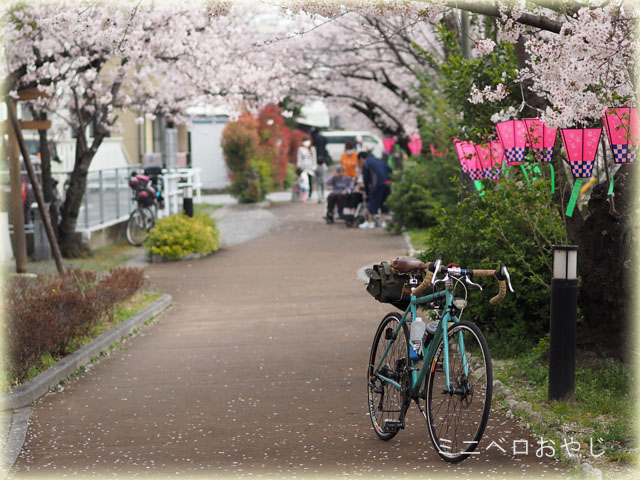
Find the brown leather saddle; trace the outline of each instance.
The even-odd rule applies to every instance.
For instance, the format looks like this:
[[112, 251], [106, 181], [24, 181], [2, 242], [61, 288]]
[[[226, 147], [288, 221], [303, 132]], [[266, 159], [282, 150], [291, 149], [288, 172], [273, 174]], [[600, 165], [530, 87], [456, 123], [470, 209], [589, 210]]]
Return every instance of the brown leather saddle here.
[[399, 273], [408, 273], [412, 272], [417, 273], [422, 270], [426, 270], [429, 265], [419, 260], [412, 257], [405, 256], [401, 256], [394, 259], [391, 263], [392, 267]]

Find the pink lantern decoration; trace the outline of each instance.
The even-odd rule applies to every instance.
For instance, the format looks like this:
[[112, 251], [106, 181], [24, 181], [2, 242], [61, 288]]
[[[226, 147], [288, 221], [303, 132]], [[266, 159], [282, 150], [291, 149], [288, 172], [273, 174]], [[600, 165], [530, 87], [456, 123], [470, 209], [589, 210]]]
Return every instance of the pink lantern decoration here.
[[634, 162], [638, 154], [638, 150], [640, 146], [639, 123], [637, 108], [624, 107], [618, 108], [608, 108], [603, 118], [608, 140], [612, 150], [615, 163], [622, 164], [630, 164]]
[[462, 154], [461, 161], [462, 164], [463, 159], [466, 164], [467, 172], [472, 180], [482, 180], [484, 177], [484, 172], [482, 166], [478, 160], [474, 144], [471, 142], [460, 142], [456, 147], [458, 150], [458, 145]]
[[386, 154], [390, 154], [396, 142], [396, 138], [385, 138], [381, 141], [383, 142], [383, 147]]
[[554, 147], [557, 133], [557, 128], [552, 129], [548, 127], [538, 118], [524, 118], [526, 129], [527, 142], [534, 152], [534, 162], [551, 162]]
[[593, 128], [591, 129], [561, 129], [561, 134], [568, 161], [574, 178], [587, 178], [591, 176], [592, 172], [598, 145], [603, 128]]
[[422, 141], [420, 137], [420, 135], [416, 134], [410, 136], [410, 141], [408, 142], [408, 146], [410, 151], [412, 155], [415, 155], [421, 152], [422, 146]]
[[508, 121], [497, 123], [496, 128], [497, 132], [504, 149], [504, 154], [509, 166], [517, 165], [521, 164], [524, 158], [524, 152], [527, 145], [526, 132], [526, 128], [524, 122], [520, 120], [513, 119]]
[[465, 154], [462, 149], [462, 143], [464, 143], [456, 139], [454, 139], [454, 143], [456, 151], [457, 154], [460, 162], [462, 171], [467, 174], [469, 174], [469, 170], [467, 167], [467, 160], [465, 156]]
[[504, 157], [504, 150], [502, 144], [499, 142], [489, 142], [480, 144], [474, 146], [478, 161], [483, 171], [484, 177], [491, 179], [496, 182], [498, 181], [501, 173], [501, 169]]
[[434, 144], [430, 144], [430, 148], [431, 152], [434, 157], [439, 157], [444, 156], [444, 152], [439, 152], [441, 151], [436, 150]]

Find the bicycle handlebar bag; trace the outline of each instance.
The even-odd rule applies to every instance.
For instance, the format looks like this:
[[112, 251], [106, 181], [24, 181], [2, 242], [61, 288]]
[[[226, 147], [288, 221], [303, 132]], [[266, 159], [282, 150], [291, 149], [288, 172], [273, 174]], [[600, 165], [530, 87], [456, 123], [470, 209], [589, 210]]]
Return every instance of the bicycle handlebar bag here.
[[[401, 310], [405, 310], [410, 302], [411, 288], [409, 283], [412, 276], [405, 274], [399, 274], [394, 270], [389, 262], [384, 261], [379, 264], [372, 265], [372, 268], [365, 269], [365, 273], [369, 278], [369, 283], [366, 288], [369, 294], [382, 303], [389, 303]], [[417, 278], [419, 284], [423, 278]]]

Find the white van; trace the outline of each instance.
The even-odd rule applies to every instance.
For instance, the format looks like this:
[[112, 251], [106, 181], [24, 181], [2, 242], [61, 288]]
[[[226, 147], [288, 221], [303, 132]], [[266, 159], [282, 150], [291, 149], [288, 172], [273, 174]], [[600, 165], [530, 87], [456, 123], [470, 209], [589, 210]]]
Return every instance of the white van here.
[[326, 150], [334, 163], [339, 162], [341, 154], [345, 151], [345, 143], [349, 141], [353, 142], [357, 149], [371, 151], [374, 156], [381, 158], [384, 153], [382, 139], [368, 131], [345, 131], [333, 130], [320, 132], [320, 134], [326, 141]]

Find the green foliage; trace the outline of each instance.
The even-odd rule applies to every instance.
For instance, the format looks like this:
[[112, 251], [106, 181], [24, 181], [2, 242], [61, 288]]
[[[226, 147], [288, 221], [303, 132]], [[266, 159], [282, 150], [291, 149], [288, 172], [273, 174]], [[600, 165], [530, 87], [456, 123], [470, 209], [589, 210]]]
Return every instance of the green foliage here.
[[230, 171], [232, 182], [230, 192], [242, 203], [258, 202], [264, 200], [265, 196], [275, 188], [282, 188], [286, 178], [291, 136], [278, 107], [274, 105], [268, 105], [261, 112], [257, 119], [246, 113], [242, 114], [237, 121], [228, 123], [223, 132], [221, 143], [225, 160]]
[[237, 121], [228, 123], [224, 128], [221, 143], [226, 163], [229, 169], [233, 175], [238, 176], [242, 175], [248, 167], [251, 158], [256, 154], [260, 140], [258, 132], [258, 123], [254, 118], [247, 114], [243, 114]]
[[437, 159], [408, 166], [395, 175], [391, 194], [386, 203], [393, 214], [392, 219], [392, 228], [397, 231], [403, 228], [423, 228], [435, 225], [435, 209], [455, 203], [458, 197], [456, 185], [449, 179], [458, 173], [458, 167], [445, 159]]
[[179, 259], [190, 254], [196, 254], [207, 255], [219, 249], [220, 239], [215, 220], [206, 215], [196, 213], [193, 218], [180, 214], [158, 220], [144, 244], [146, 250], [149, 255], [156, 255], [166, 259]]
[[497, 268], [500, 260], [509, 266], [515, 294], [508, 293], [504, 300], [495, 307], [487, 301], [496, 294], [495, 284], [483, 283], [487, 287], [482, 293], [470, 287], [470, 302], [465, 311], [465, 317], [475, 322], [487, 333], [494, 352], [500, 355], [511, 355], [533, 345], [548, 329], [552, 245], [566, 242], [566, 233], [563, 222], [556, 210], [550, 207], [552, 203], [549, 185], [545, 178], [541, 178], [528, 188], [513, 180], [503, 179], [497, 188], [490, 181], [485, 181], [485, 196], [473, 195], [458, 203], [450, 213], [440, 207], [435, 214], [437, 225], [429, 230], [427, 248], [421, 256], [423, 261], [432, 261], [441, 254], [445, 264], [454, 263], [466, 268]]
[[[439, 84], [433, 89], [447, 99], [450, 109], [458, 119], [460, 130], [452, 132], [453, 136], [457, 136], [463, 140], [477, 141], [496, 135], [495, 127], [491, 117], [502, 109], [519, 106], [523, 101], [517, 78], [517, 62], [513, 43], [500, 42], [496, 45], [492, 53], [478, 58], [468, 59], [463, 56], [454, 33], [449, 31], [442, 24], [439, 34], [446, 50], [449, 54], [445, 61], [437, 65]], [[486, 86], [494, 90], [501, 83], [509, 90], [509, 94], [502, 100], [475, 104], [469, 101], [473, 84], [482, 91]], [[484, 26], [488, 35], [494, 27], [490, 23]], [[427, 87], [424, 93], [429, 101], [429, 91]], [[442, 131], [446, 131], [445, 125], [439, 126]]]
[[287, 166], [287, 171], [285, 179], [283, 185], [283, 189], [286, 190], [291, 189], [297, 178], [296, 173], [296, 168], [294, 164], [288, 163]]

